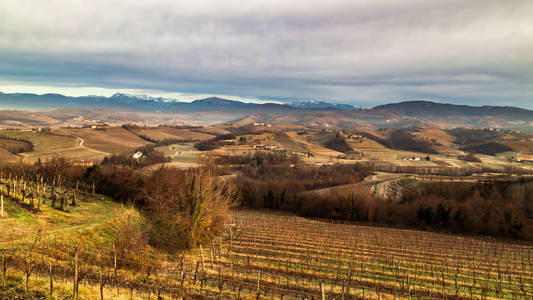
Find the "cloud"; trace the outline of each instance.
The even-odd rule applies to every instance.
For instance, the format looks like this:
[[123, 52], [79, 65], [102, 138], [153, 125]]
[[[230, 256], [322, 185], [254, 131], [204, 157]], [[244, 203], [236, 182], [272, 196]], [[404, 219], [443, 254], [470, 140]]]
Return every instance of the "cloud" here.
[[533, 3], [529, 1], [344, 1], [193, 1], [52, 1], [4, 0], [0, 4], [0, 78], [25, 84], [78, 85], [118, 88], [154, 89], [172, 92], [230, 94], [248, 97], [306, 98], [323, 99], [371, 105], [391, 101], [425, 98], [459, 103], [524, 105], [532, 108], [533, 82]]

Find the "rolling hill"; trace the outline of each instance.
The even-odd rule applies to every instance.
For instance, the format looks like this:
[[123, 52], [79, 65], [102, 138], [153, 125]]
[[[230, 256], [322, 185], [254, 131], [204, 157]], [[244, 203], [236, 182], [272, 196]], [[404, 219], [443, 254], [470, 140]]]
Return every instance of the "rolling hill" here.
[[174, 99], [158, 98], [117, 93], [110, 97], [96, 96], [72, 97], [56, 94], [46, 94], [42, 95], [18, 93], [10, 94], [0, 93], [0, 110], [0, 127], [62, 126], [81, 123], [72, 120], [80, 117], [116, 124], [135, 122], [154, 125], [161, 124], [198, 124], [205, 125], [226, 123], [240, 126], [256, 122], [300, 126], [312, 128], [329, 128], [366, 129], [402, 127], [436, 127], [447, 128], [467, 126], [481, 128], [503, 128], [533, 131], [533, 111], [521, 108], [505, 106], [473, 106], [439, 103], [428, 101], [409, 101], [382, 105], [369, 109], [358, 109], [351, 105], [306, 101], [288, 104], [270, 103], [258, 104], [213, 97], [201, 99], [190, 102], [180, 102]]
[[533, 131], [533, 111], [515, 107], [483, 106], [479, 107], [438, 103], [427, 101], [411, 101], [378, 106], [371, 109], [363, 109], [348, 111], [337, 110], [331, 111], [309, 111], [305, 113], [276, 115], [261, 114], [236, 120], [235, 123], [242, 125], [244, 120], [255, 120], [267, 123], [300, 125], [312, 128], [364, 129], [379, 128], [410, 127], [436, 127], [449, 128], [465, 126], [484, 128], [498, 128], [517, 129], [529, 131]]

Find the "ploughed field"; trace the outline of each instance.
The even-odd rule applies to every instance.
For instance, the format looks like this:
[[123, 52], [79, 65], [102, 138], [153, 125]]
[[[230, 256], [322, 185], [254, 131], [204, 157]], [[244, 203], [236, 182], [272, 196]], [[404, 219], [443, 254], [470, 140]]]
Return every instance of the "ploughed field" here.
[[209, 250], [204, 249], [202, 255], [205, 260], [206, 278], [218, 283], [223, 282], [228, 289], [239, 290], [241, 295], [271, 298], [320, 298], [322, 292], [327, 299], [351, 298], [390, 299], [399, 298], [478, 299], [531, 299], [533, 295], [533, 246], [418, 231], [334, 223], [278, 214], [247, 211], [236, 211], [233, 216], [233, 224], [226, 234], [221, 250], [216, 241]]

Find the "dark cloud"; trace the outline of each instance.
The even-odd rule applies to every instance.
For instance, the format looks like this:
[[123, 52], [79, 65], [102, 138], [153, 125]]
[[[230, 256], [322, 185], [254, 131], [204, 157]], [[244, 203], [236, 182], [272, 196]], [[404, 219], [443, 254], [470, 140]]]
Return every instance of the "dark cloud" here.
[[117, 88], [145, 88], [185, 92], [231, 94], [253, 97], [298, 98], [324, 99], [368, 105], [392, 101], [426, 98], [459, 103], [517, 105], [533, 108], [533, 2], [529, 1], [294, 1], [73, 1], [55, 1], [3, 0], [0, 4], [0, 78], [11, 82], [45, 84], [71, 84]]

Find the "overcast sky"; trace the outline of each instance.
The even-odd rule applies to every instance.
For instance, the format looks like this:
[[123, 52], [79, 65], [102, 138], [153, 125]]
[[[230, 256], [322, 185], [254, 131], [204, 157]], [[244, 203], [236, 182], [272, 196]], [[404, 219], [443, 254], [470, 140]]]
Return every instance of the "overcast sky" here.
[[231, 95], [244, 98], [289, 100], [296, 99], [312, 99], [372, 106], [383, 103], [419, 99], [477, 105], [512, 105], [533, 108], [533, 1], [451, 1], [405, 1], [353, 0], [211, 1], [145, 0], [141, 1], [87, 0], [0, 0], [0, 91], [48, 92], [108, 95], [120, 90], [156, 95]]

